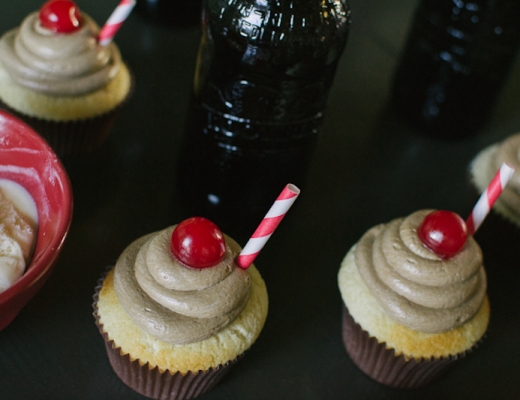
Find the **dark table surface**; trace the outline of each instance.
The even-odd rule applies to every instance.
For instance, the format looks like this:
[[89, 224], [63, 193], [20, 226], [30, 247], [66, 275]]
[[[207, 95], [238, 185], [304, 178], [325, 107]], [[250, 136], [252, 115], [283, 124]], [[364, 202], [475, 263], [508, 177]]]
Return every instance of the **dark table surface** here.
[[[266, 282], [270, 298], [269, 315], [261, 337], [222, 383], [200, 399], [387, 399], [424, 398], [520, 399], [520, 303], [518, 262], [505, 258], [482, 243], [488, 275], [492, 315], [485, 342], [438, 381], [422, 389], [409, 391], [387, 388], [372, 381], [355, 367], [341, 344], [341, 300], [335, 277], [344, 254], [369, 227], [423, 208], [451, 209], [466, 217], [474, 204], [467, 185], [467, 165], [481, 148], [520, 130], [520, 66], [515, 66], [490, 122], [476, 137], [453, 143], [424, 137], [398, 120], [389, 108], [389, 87], [417, 0], [350, 0], [353, 21], [347, 47], [338, 69], [307, 187], [255, 262]], [[144, 398], [126, 387], [112, 371], [92, 315], [92, 296], [96, 282], [107, 266], [113, 264], [124, 247], [137, 237], [191, 217], [181, 204], [175, 180], [176, 158], [190, 92], [200, 29], [158, 26], [133, 13], [115, 38], [137, 81], [134, 96], [117, 120], [106, 145], [92, 155], [65, 162], [73, 187], [75, 202], [72, 226], [59, 261], [45, 286], [4, 331], [0, 332], [0, 399], [137, 399]], [[39, 8], [41, 0], [21, 0], [0, 6], [0, 33], [17, 26], [28, 13]], [[118, 1], [78, 0], [79, 6], [102, 25]]]

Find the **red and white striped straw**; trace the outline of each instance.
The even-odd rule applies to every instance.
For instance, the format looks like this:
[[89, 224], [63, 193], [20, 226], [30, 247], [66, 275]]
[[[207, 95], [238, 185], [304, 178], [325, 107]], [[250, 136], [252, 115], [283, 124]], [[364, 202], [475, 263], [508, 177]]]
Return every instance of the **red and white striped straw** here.
[[251, 265], [256, 257], [262, 249], [298, 196], [300, 192], [299, 188], [292, 184], [287, 184], [276, 200], [237, 258], [236, 262], [239, 267], [246, 269]]
[[105, 46], [109, 44], [123, 23], [131, 12], [136, 3], [136, 0], [122, 0], [115, 9], [101, 30], [98, 37], [98, 41], [101, 46]]
[[469, 233], [473, 235], [477, 230], [487, 215], [507, 184], [514, 174], [515, 170], [512, 166], [504, 162], [486, 189], [480, 197], [466, 222]]

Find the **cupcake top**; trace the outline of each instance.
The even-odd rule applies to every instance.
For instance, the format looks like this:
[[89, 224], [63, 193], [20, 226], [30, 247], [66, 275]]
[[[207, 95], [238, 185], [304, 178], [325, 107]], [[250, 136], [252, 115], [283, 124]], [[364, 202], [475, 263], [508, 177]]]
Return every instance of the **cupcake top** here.
[[78, 28], [71, 32], [57, 32], [43, 26], [38, 12], [34, 12], [23, 21], [20, 27], [5, 33], [0, 39], [0, 61], [9, 74], [12, 80], [21, 86], [46, 94], [56, 96], [75, 96], [95, 91], [107, 85], [117, 74], [121, 66], [121, 57], [118, 49], [114, 43], [104, 46], [99, 45], [97, 39], [99, 27], [87, 14], [82, 13]]
[[456, 328], [471, 319], [481, 309], [486, 293], [486, 277], [483, 265], [482, 253], [479, 246], [470, 235], [461, 250], [451, 258], [444, 258], [434, 253], [423, 244], [417, 233], [418, 228], [430, 210], [421, 210], [407, 217], [394, 220], [387, 224], [381, 224], [369, 230], [360, 240], [355, 248], [355, 261], [360, 275], [368, 288], [386, 314], [399, 323], [413, 330], [429, 333], [443, 332]]
[[512, 178], [505, 187], [499, 198], [495, 203], [494, 208], [507, 218], [520, 226], [520, 133], [509, 137], [502, 142], [488, 147], [481, 152], [472, 162], [470, 169], [473, 181], [480, 193], [483, 192], [489, 184], [493, 177], [504, 162], [509, 164], [515, 168], [515, 172]]
[[246, 306], [250, 294], [251, 278], [248, 272], [237, 267], [234, 260], [240, 249], [239, 245], [229, 237], [225, 236], [225, 251], [221, 260], [215, 265], [202, 268], [193, 268], [186, 265], [173, 255], [170, 249], [171, 239], [176, 225], [140, 238], [125, 249], [115, 265], [114, 286], [119, 302], [137, 326], [154, 337], [168, 343], [177, 344], [186, 344], [200, 341], [214, 335], [233, 322]]

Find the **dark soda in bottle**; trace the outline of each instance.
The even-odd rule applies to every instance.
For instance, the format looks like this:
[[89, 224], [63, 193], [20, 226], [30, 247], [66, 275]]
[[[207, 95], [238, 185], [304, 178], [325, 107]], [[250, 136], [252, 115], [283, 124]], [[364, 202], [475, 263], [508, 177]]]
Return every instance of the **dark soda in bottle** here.
[[201, 0], [137, 0], [136, 7], [136, 11], [151, 21], [169, 25], [182, 27], [186, 26], [195, 25], [199, 23], [201, 15]]
[[456, 139], [475, 134], [488, 120], [515, 58], [520, 41], [520, 0], [422, 0], [419, 4], [409, 32], [406, 45], [394, 77], [392, 103], [400, 115], [421, 131], [436, 137]]
[[195, 73], [194, 88], [179, 158], [178, 179], [180, 193], [187, 201], [193, 213], [211, 219], [224, 230], [239, 239], [243, 239], [252, 233], [285, 185], [289, 182], [301, 187], [305, 182], [330, 89], [334, 78], [337, 65], [346, 43], [350, 20], [350, 10], [344, 0], [204, 0], [203, 5], [202, 36]]

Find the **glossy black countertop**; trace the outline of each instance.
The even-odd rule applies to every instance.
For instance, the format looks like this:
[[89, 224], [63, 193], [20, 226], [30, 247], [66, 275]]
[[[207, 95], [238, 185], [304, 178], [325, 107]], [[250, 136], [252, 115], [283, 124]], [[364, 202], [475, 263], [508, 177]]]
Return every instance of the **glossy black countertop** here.
[[[341, 300], [335, 277], [344, 255], [368, 228], [423, 208], [451, 209], [466, 217], [475, 202], [467, 182], [467, 167], [472, 158], [484, 147], [520, 130], [520, 65], [515, 66], [488, 125], [475, 137], [455, 142], [432, 139], [419, 134], [396, 118], [389, 103], [390, 84], [417, 0], [351, 0], [352, 24], [348, 43], [337, 72], [307, 186], [255, 262], [267, 284], [270, 303], [268, 319], [260, 337], [222, 383], [199, 399], [434, 399], [520, 399], [520, 274], [517, 261], [481, 242], [489, 279], [489, 294], [492, 310], [490, 325], [484, 343], [439, 380], [419, 390], [388, 389], [366, 377], [349, 359], [341, 340]], [[115, 38], [124, 58], [135, 75], [135, 93], [116, 121], [107, 143], [93, 154], [64, 162], [72, 183], [75, 200], [73, 222], [61, 256], [45, 286], [0, 335], [0, 399], [139, 399], [144, 398], [125, 386], [112, 371], [92, 314], [92, 297], [97, 280], [131, 241], [145, 234], [163, 228], [191, 216], [181, 203], [175, 177], [179, 143], [190, 94], [193, 71], [200, 32], [198, 27], [182, 28], [155, 25], [134, 12]], [[37, 0], [22, 0], [0, 7], [0, 33], [17, 26], [25, 16], [42, 4]], [[78, 6], [102, 24], [118, 1], [78, 0]]]

